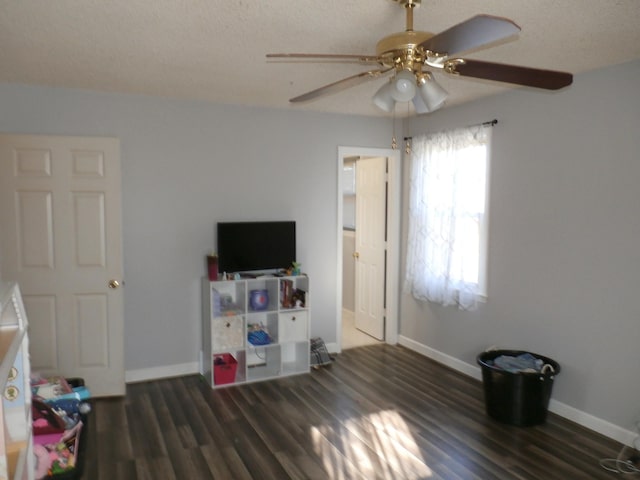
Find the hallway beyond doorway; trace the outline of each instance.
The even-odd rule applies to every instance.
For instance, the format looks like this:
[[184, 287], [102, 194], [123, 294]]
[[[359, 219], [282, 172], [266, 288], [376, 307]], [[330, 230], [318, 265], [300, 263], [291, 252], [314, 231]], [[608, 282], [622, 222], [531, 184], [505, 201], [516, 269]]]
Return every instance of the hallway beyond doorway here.
[[385, 343], [374, 338], [359, 330], [355, 326], [355, 316], [354, 312], [343, 308], [342, 313], [342, 350], [361, 346]]

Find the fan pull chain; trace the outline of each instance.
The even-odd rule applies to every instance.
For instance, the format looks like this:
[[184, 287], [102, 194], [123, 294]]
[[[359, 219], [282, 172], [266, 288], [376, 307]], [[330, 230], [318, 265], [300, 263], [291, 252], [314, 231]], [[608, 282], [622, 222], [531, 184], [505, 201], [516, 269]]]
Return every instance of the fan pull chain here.
[[[411, 153], [411, 146], [410, 139], [409, 137], [405, 137], [405, 153], [408, 155], [412, 154]], [[407, 104], [407, 130], [411, 131], [410, 130], [410, 112], [409, 101]]]
[[395, 151], [398, 147], [396, 136], [395, 127], [396, 129], [396, 124], [395, 119], [396, 121], [395, 112], [395, 107], [394, 105], [392, 120], [392, 139], [391, 148]]

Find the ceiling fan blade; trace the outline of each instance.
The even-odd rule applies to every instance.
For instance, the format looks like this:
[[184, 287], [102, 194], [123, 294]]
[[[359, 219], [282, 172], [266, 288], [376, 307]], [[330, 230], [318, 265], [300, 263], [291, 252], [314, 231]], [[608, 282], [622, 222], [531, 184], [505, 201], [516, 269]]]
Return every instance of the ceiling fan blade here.
[[420, 46], [425, 49], [440, 54], [450, 55], [480, 47], [516, 34], [522, 29], [511, 20], [505, 18], [487, 15], [477, 15], [442, 32], [421, 43]]
[[377, 56], [360, 55], [354, 54], [321, 54], [299, 53], [272, 53], [266, 54], [266, 58], [271, 59], [284, 59], [313, 60], [325, 60], [348, 61], [353, 61], [359, 63], [377, 63], [379, 60]]
[[573, 75], [566, 72], [547, 70], [474, 60], [460, 59], [453, 59], [445, 62], [444, 70], [449, 73], [458, 74], [462, 76], [492, 80], [533, 87], [551, 90], [556, 90], [572, 84]]
[[293, 103], [301, 102], [311, 100], [324, 95], [334, 93], [356, 85], [370, 79], [376, 78], [394, 69], [392, 67], [387, 69], [363, 72], [340, 80], [311, 91], [291, 99], [289, 101]]

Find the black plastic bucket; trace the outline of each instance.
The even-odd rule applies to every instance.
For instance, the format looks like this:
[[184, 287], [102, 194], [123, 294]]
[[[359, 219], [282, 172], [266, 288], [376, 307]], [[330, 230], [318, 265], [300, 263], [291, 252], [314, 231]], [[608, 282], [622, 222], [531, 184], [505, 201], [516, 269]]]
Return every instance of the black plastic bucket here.
[[[493, 350], [480, 353], [477, 358], [477, 363], [481, 366], [487, 414], [492, 418], [503, 423], [519, 426], [529, 426], [541, 424], [545, 422], [555, 376], [560, 372], [560, 365], [550, 358], [530, 352], [515, 350]], [[541, 372], [511, 372], [492, 365], [495, 358], [503, 355], [516, 357], [527, 353], [543, 361], [544, 365]]]

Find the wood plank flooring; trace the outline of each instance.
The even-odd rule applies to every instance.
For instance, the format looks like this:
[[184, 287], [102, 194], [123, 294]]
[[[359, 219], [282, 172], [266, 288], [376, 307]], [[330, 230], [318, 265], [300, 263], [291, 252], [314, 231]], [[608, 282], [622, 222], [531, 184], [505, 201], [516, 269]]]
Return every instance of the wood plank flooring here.
[[544, 425], [524, 428], [500, 424], [485, 415], [482, 384], [400, 346], [378, 345], [350, 349], [337, 356], [333, 366], [304, 375], [212, 391], [198, 375], [128, 385], [126, 397], [95, 400], [89, 422], [83, 480], [170, 480], [317, 479], [328, 480], [371, 479], [445, 480], [470, 479], [610, 479], [620, 477], [599, 466], [600, 458], [616, 457], [622, 445], [550, 413]]

